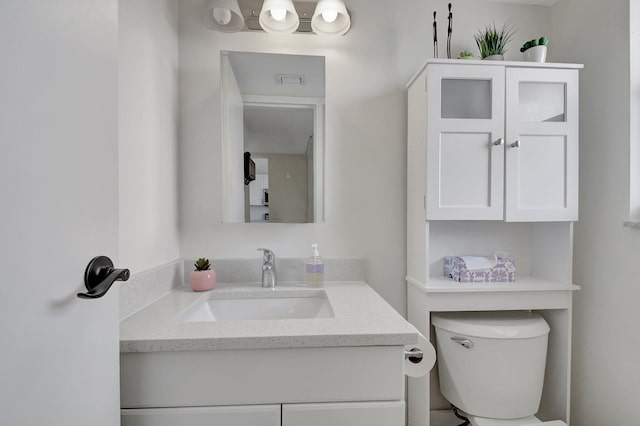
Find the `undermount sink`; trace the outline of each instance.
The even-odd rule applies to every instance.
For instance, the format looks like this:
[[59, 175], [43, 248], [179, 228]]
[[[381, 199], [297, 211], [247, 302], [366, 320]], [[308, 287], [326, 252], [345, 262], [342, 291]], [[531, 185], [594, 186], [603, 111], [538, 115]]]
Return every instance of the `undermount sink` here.
[[254, 320], [302, 319], [325, 318], [334, 318], [334, 312], [324, 290], [309, 291], [304, 294], [297, 292], [292, 293], [285, 291], [276, 291], [274, 292], [260, 292], [253, 295], [249, 294], [233, 295], [218, 295], [212, 294], [212, 298], [199, 301], [196, 305], [182, 315], [182, 322]]

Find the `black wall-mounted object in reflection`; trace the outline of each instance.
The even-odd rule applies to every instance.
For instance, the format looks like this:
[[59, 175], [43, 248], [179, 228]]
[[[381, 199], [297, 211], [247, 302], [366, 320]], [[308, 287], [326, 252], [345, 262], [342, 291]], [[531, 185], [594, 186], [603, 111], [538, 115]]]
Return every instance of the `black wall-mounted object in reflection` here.
[[88, 291], [87, 293], [78, 293], [77, 297], [85, 299], [94, 299], [104, 296], [111, 287], [115, 281], [128, 281], [131, 272], [127, 269], [115, 269], [112, 260], [105, 256], [97, 256], [90, 261], [85, 271], [84, 277], [85, 285]]
[[244, 181], [245, 185], [249, 185], [250, 182], [255, 180], [256, 170], [255, 162], [251, 158], [250, 152], [244, 152]]

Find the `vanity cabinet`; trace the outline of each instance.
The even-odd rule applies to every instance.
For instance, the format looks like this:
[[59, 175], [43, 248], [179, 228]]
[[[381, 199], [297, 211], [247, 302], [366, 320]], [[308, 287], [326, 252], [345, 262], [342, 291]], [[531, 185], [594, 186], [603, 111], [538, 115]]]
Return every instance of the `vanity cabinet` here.
[[405, 417], [405, 405], [403, 401], [387, 402], [328, 403], [300, 404], [247, 405], [217, 407], [191, 407], [135, 409], [123, 409], [121, 413], [121, 426], [249, 426], [375, 426], [404, 425]]
[[424, 163], [426, 170], [426, 220], [577, 221], [578, 203], [578, 67], [571, 65], [529, 65], [525, 63], [473, 64], [449, 62], [429, 62], [420, 80], [424, 81], [426, 108], [411, 124], [415, 126], [416, 136], [426, 132], [426, 156]]
[[337, 347], [157, 352], [121, 353], [121, 420], [123, 426], [162, 426], [166, 425], [215, 426], [404, 426], [405, 420], [404, 345], [388, 346]]
[[265, 192], [268, 191], [268, 174], [257, 174], [256, 179], [249, 184], [249, 188], [250, 206], [263, 206], [268, 205], [268, 200], [265, 200]]

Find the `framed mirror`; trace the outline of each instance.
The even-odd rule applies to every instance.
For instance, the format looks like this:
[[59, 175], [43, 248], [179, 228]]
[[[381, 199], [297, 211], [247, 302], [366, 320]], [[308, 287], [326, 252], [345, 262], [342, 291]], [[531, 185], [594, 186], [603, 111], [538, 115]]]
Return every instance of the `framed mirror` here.
[[324, 219], [324, 140], [325, 108], [325, 57], [221, 51], [222, 148], [223, 162], [223, 223], [321, 223]]

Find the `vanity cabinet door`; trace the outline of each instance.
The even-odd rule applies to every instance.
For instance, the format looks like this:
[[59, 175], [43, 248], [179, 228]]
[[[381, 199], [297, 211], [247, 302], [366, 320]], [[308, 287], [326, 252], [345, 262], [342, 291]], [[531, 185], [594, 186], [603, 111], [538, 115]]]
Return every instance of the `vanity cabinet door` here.
[[405, 425], [405, 401], [390, 401], [388, 402], [335, 403], [301, 404], [283, 404], [282, 409], [282, 426], [401, 426]]
[[247, 426], [281, 426], [281, 405], [236, 406], [224, 407], [196, 407], [174, 408], [140, 409], [121, 409], [121, 426], [128, 426]]
[[574, 221], [578, 219], [578, 70], [507, 68], [506, 73], [506, 195], [505, 221]]
[[427, 67], [427, 157], [426, 220], [503, 220], [504, 173], [504, 68], [499, 66], [459, 65], [434, 64]]

